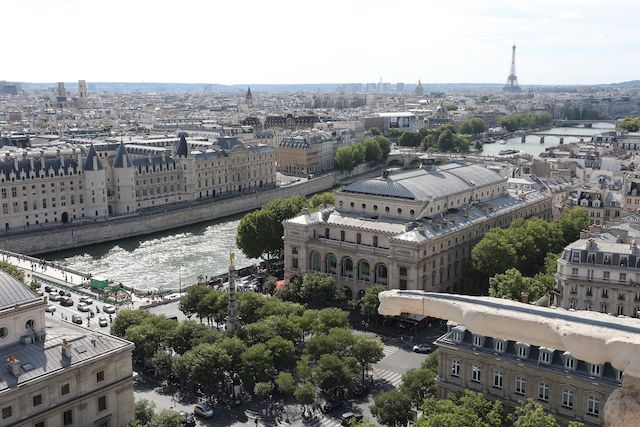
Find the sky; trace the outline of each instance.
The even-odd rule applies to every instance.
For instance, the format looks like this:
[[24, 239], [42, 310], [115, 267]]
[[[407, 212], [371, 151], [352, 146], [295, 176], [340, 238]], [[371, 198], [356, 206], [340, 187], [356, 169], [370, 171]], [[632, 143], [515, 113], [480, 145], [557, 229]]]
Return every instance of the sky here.
[[0, 51], [0, 80], [31, 82], [75, 81], [81, 79], [91, 82], [161, 82], [239, 84], [253, 83], [278, 84], [309, 83], [384, 82], [469, 83], [504, 83], [509, 72], [512, 43], [517, 45], [516, 70], [520, 84], [588, 84], [617, 82], [640, 79], [640, 0], [453, 0], [437, 1], [415, 0], [323, 0], [316, 2], [296, 0], [4, 0], [0, 4], [2, 47]]

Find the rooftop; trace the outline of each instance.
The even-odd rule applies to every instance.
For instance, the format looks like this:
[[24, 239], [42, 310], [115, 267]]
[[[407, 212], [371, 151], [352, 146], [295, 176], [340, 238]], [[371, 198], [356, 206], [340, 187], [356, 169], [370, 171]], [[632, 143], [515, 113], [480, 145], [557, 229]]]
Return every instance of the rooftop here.
[[41, 297], [38, 296], [22, 283], [7, 273], [0, 270], [0, 310], [20, 304], [25, 304], [40, 301]]

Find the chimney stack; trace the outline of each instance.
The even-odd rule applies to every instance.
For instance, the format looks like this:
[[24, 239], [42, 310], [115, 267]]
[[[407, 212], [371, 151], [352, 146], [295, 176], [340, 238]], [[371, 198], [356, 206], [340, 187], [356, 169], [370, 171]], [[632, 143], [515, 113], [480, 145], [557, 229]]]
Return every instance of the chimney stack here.
[[7, 359], [8, 368], [9, 370], [16, 379], [19, 377], [20, 371], [20, 361], [18, 360], [17, 359], [15, 355], [10, 355]]
[[520, 297], [521, 295], [521, 302], [527, 304], [529, 304], [529, 296], [528, 292], [521, 292]]
[[70, 359], [71, 359], [72, 355], [71, 350], [72, 347], [68, 340], [69, 339], [65, 337], [62, 341], [62, 355]]

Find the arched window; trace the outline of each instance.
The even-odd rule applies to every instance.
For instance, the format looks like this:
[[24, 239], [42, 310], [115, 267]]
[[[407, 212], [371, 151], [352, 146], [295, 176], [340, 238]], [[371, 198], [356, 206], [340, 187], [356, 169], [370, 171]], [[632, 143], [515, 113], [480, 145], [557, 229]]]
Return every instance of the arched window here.
[[346, 257], [343, 259], [342, 266], [342, 275], [348, 277], [353, 277], [353, 262], [350, 257]]
[[368, 262], [363, 260], [359, 262], [358, 269], [358, 279], [360, 280], [364, 280], [369, 281], [370, 279], [370, 266]]
[[317, 251], [313, 251], [311, 254], [311, 262], [310, 269], [313, 271], [320, 271], [321, 269], [321, 259], [320, 255]]
[[386, 265], [384, 264], [378, 264], [376, 267], [376, 273], [375, 282], [383, 285], [387, 285], [388, 283], [388, 270]]
[[331, 254], [329, 254], [326, 259], [326, 269], [327, 273], [332, 274], [337, 274], [337, 259], [335, 255]]

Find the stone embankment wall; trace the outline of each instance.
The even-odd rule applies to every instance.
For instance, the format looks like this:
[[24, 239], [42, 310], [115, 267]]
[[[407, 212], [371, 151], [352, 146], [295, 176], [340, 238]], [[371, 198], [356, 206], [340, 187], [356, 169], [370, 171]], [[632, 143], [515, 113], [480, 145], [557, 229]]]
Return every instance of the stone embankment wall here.
[[143, 212], [136, 215], [99, 221], [93, 223], [73, 224], [54, 228], [29, 230], [0, 236], [0, 248], [26, 255], [39, 254], [73, 248], [130, 237], [143, 235], [221, 218], [249, 211], [258, 208], [274, 199], [296, 195], [307, 195], [331, 189], [336, 183], [336, 176], [332, 173], [301, 183], [236, 197], [216, 200], [206, 203], [201, 202], [178, 207], [172, 206], [163, 211]]

